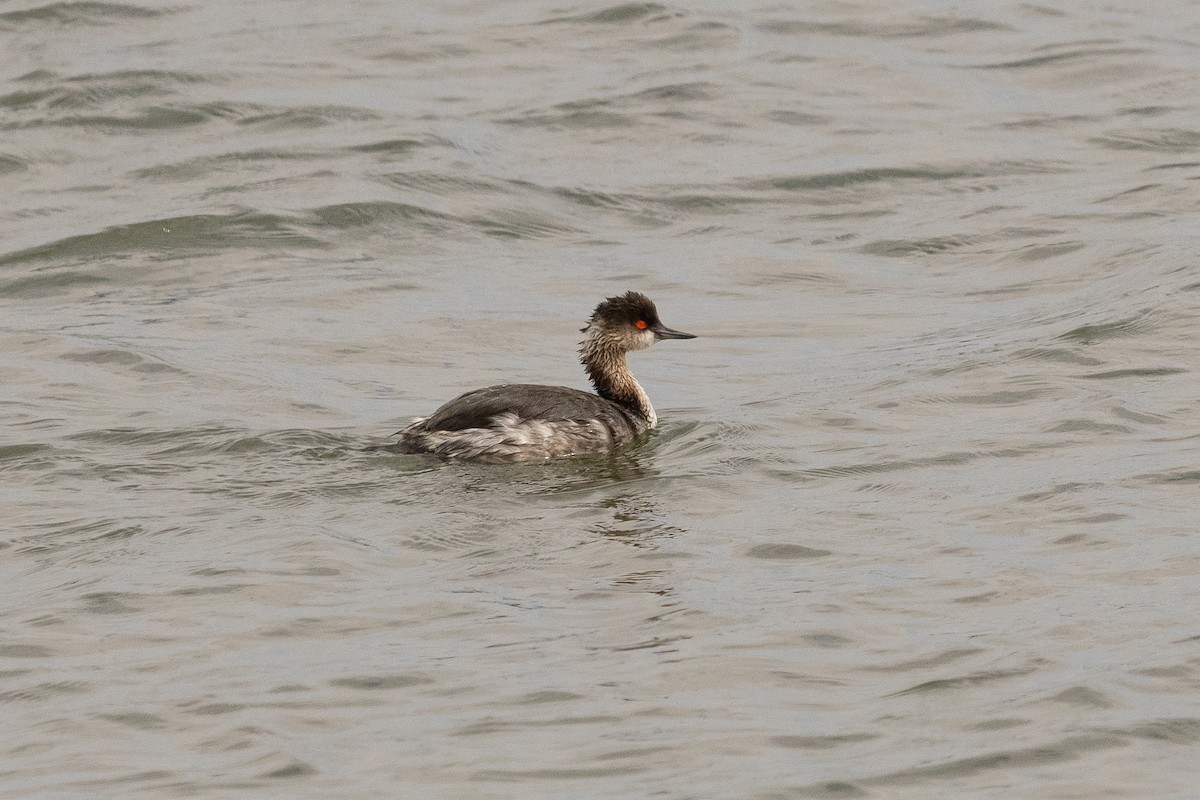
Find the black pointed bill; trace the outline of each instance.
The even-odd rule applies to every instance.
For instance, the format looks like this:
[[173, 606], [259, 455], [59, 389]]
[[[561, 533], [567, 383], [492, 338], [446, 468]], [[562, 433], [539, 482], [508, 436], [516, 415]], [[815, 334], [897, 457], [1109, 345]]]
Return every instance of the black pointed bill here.
[[675, 330], [659, 325], [651, 329], [657, 339], [661, 340], [666, 339], [690, 339], [697, 338], [696, 335]]

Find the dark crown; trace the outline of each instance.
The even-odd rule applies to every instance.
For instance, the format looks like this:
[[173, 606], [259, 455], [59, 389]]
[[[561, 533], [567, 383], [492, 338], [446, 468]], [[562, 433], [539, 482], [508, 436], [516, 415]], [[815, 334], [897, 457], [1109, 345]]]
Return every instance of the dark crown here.
[[597, 305], [590, 320], [589, 324], [599, 323], [604, 324], [627, 324], [631, 326], [641, 319], [651, 328], [660, 323], [655, 305], [648, 297], [638, 292], [629, 291], [622, 295], [608, 298]]

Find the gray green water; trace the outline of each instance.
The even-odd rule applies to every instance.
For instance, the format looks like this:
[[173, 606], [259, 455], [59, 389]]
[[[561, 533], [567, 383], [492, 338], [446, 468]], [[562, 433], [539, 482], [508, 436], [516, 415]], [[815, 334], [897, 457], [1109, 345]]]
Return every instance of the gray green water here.
[[[285, 2], [167, 4], [6, 0], [0, 9], [0, 798], [581, 798], [1192, 798], [1200, 753], [1200, 355], [1200, 10], [1194, 2], [656, 4]], [[502, 381], [584, 384], [574, 353], [582, 321], [601, 297], [633, 288], [655, 297], [667, 324], [702, 336], [633, 356], [663, 424], [643, 447], [608, 458], [523, 467], [482, 467], [363, 453], [362, 447], [463, 390]]]

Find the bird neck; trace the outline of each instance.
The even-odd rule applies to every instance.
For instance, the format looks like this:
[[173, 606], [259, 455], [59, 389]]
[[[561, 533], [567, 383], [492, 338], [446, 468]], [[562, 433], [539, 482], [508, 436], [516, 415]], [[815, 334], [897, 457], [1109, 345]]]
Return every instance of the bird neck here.
[[648, 396], [628, 367], [625, 350], [599, 337], [588, 337], [583, 343], [581, 350], [581, 361], [598, 395], [625, 408], [647, 420], [648, 427], [654, 427], [658, 421]]

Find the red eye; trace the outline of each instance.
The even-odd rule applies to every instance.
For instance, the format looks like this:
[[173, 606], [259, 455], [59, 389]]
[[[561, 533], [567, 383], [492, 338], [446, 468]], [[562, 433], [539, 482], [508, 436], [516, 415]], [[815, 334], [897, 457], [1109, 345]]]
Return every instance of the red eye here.
[[643, 320], [637, 320], [634, 324], [637, 329], [642, 330], [646, 329], [648, 327], [646, 322]]

